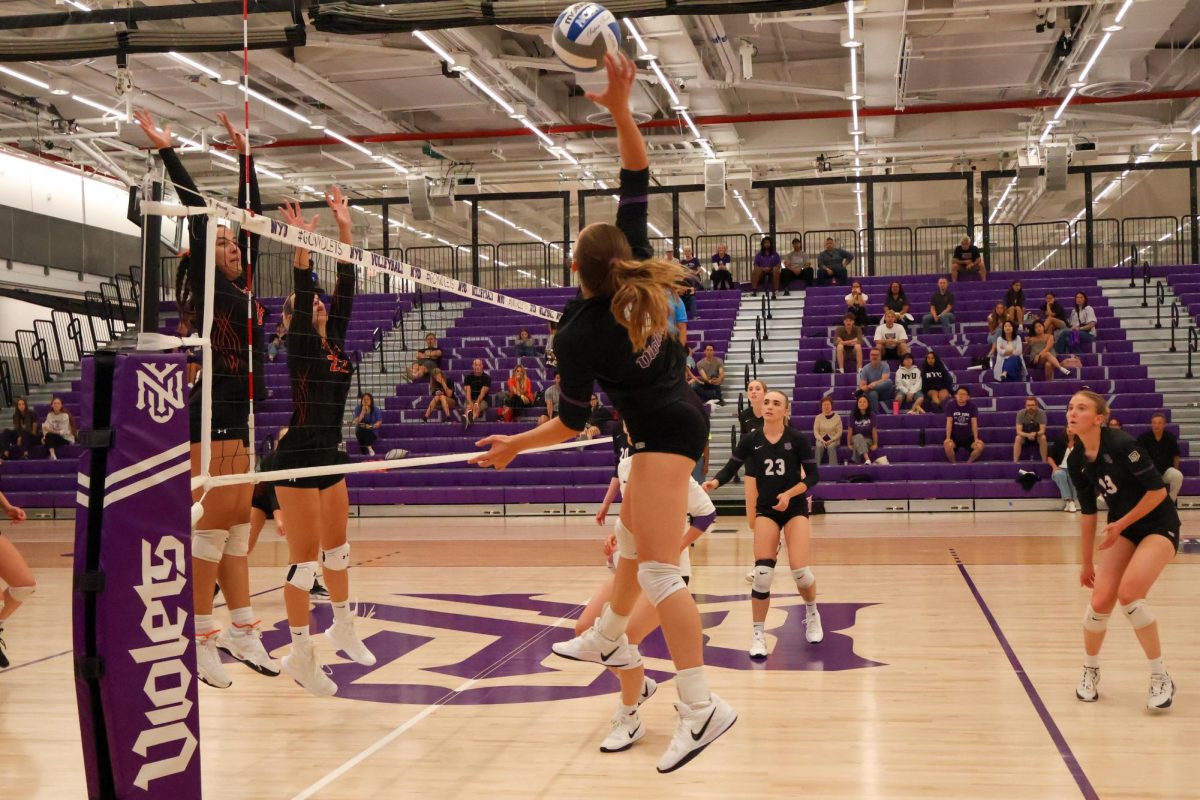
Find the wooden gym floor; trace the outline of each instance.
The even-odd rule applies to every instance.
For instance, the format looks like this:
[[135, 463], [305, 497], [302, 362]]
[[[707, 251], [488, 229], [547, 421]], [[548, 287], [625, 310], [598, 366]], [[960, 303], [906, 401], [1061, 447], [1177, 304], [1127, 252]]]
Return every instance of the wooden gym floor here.
[[[380, 660], [373, 669], [343, 663], [318, 639], [340, 689], [335, 698], [314, 699], [284, 677], [266, 678], [230, 663], [234, 685], [223, 692], [200, 686], [205, 796], [225, 798], [577, 798], [581, 797], [1046, 798], [1200, 798], [1192, 754], [1200, 737], [1200, 637], [1196, 636], [1200, 557], [1183, 552], [1165, 572], [1150, 600], [1161, 625], [1166, 661], [1179, 689], [1174, 709], [1154, 716], [1144, 706], [1149, 681], [1145, 661], [1128, 626], [1115, 616], [1102, 660], [1101, 701], [1086, 705], [1073, 698], [1081, 663], [1080, 624], [1088, 593], [1078, 587], [1076, 516], [1059, 512], [964, 515], [837, 515], [814, 519], [813, 568], [818, 580], [826, 640], [818, 646], [804, 642], [803, 609], [781, 559], [768, 629], [773, 656], [759, 666], [745, 656], [751, 622], [745, 574], [753, 559], [743, 519], [726, 518], [694, 549], [694, 590], [705, 617], [711, 684], [740, 712], [738, 725], [700, 758], [671, 776], [653, 771], [675, 723], [670, 664], [660, 638], [644, 644], [648, 666], [666, 682], [641, 713], [650, 733], [627, 753], [606, 755], [597, 750], [614, 706], [613, 683], [594, 666], [564, 661], [548, 653], [605, 573], [599, 548], [600, 531], [591, 520], [352, 520], [353, 595], [361, 605], [360, 631]], [[69, 607], [71, 526], [60, 522], [3, 526], [39, 575], [39, 592], [5, 627], [12, 667], [0, 674], [0, 797], [74, 799], [85, 795], [70, 657]], [[288, 641], [280, 588], [286, 552], [270, 525], [252, 559], [257, 612], [265, 622], [267, 649], [283, 651]], [[1184, 537], [1200, 535], [1200, 513], [1184, 517]], [[316, 630], [328, 624], [329, 606], [315, 607]]]

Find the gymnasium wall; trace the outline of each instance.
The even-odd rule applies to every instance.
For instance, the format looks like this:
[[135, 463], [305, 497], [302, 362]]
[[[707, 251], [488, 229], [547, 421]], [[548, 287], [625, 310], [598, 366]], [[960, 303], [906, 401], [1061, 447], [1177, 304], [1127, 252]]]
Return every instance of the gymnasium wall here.
[[48, 267], [109, 277], [140, 262], [140, 230], [127, 220], [127, 190], [122, 184], [86, 176], [76, 170], [49, 164], [11, 150], [0, 150], [0, 259], [38, 267]]

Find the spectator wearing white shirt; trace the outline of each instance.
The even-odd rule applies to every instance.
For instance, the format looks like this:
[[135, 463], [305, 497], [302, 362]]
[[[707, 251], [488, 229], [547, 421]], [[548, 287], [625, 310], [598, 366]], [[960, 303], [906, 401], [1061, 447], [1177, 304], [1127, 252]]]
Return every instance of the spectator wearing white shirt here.
[[844, 299], [846, 303], [846, 313], [854, 316], [857, 324], [861, 326], [868, 324], [868, 318], [866, 306], [868, 301], [868, 295], [862, 291], [861, 285], [859, 281], [854, 281], [851, 286], [851, 291], [846, 295]]
[[909, 414], [917, 414], [924, 413], [923, 407], [924, 395], [922, 391], [923, 385], [921, 369], [915, 365], [911, 352], [906, 352], [902, 358], [901, 365], [896, 374], [896, 389], [895, 400], [901, 407], [906, 404], [911, 404]]
[[1096, 337], [1097, 317], [1095, 311], [1088, 303], [1087, 294], [1078, 291], [1075, 298], [1075, 304], [1069, 315], [1068, 326], [1057, 333], [1055, 341], [1055, 349], [1056, 353], [1079, 352], [1084, 345], [1095, 341]]
[[1024, 363], [1023, 358], [1024, 348], [1023, 341], [1016, 331], [1016, 327], [1011, 320], [1006, 320], [1001, 327], [1002, 334], [995, 342], [996, 351], [995, 355], [994, 376], [997, 381], [1009, 381], [1020, 380], [1024, 374]]
[[903, 358], [909, 351], [907, 330], [898, 323], [896, 314], [892, 309], [887, 309], [884, 314], [884, 320], [876, 329], [874, 335], [874, 344], [880, 348], [885, 358]]

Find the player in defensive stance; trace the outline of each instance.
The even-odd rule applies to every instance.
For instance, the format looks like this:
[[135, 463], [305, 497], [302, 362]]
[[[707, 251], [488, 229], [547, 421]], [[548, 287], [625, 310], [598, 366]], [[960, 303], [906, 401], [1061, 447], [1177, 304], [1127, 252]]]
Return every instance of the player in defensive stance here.
[[[325, 632], [326, 639], [353, 661], [368, 666], [377, 662], [354, 628], [355, 613], [349, 602], [348, 494], [344, 474], [293, 478], [276, 484], [276, 493], [286, 528], [290, 562], [283, 591], [293, 648], [281, 661], [282, 670], [315, 696], [334, 695], [338, 686], [324, 673], [310, 637], [309, 597], [320, 567], [328, 588], [335, 622]], [[352, 310], [356, 278], [355, 265], [339, 261], [335, 288], [328, 310], [314, 289], [308, 250], [298, 245], [293, 255], [294, 294], [285, 302], [284, 321], [288, 328], [288, 365], [294, 409], [286, 432], [275, 451], [275, 468], [281, 470], [347, 463], [346, 453], [340, 450], [345, 403], [353, 375], [353, 365], [343, 348]], [[344, 244], [354, 243], [348, 203], [336, 185], [325, 195]], [[299, 206], [287, 206], [283, 213], [286, 222], [304, 230], [315, 231], [317, 219], [304, 220]]]
[[[645, 675], [644, 667], [640, 664], [624, 669], [609, 668], [619, 677], [621, 685], [621, 699], [613, 716], [611, 730], [599, 748], [603, 753], [620, 752], [629, 748], [646, 734], [638, 713], [640, 706], [654, 694], [657, 688], [656, 682]], [[716, 518], [716, 510], [710, 498], [696, 482], [689, 477], [688, 508], [690, 522], [685, 525], [680, 545], [680, 568], [685, 584], [691, 581], [690, 545], [710, 529]], [[616, 471], [596, 518], [597, 524], [604, 526], [608, 511], [619, 489], [624, 494], [632, 464], [627, 434], [616, 434], [614, 438], [614, 449], [618, 455]], [[644, 595], [638, 599], [630, 616], [626, 634], [631, 645], [637, 646], [659, 626], [658, 614]], [[614, 580], [611, 576], [598, 588], [578, 620], [575, 629], [576, 635], [582, 635], [593, 625], [612, 595]], [[605, 539], [604, 550], [610, 567], [615, 573], [619, 558], [615, 531]]]
[[[1176, 688], [1163, 662], [1157, 623], [1145, 599], [1162, 571], [1174, 558], [1180, 541], [1180, 519], [1160, 474], [1145, 449], [1124, 431], [1107, 427], [1108, 405], [1104, 398], [1087, 390], [1075, 393], [1068, 406], [1067, 425], [1078, 441], [1067, 460], [1067, 469], [1079, 495], [1081, 546], [1080, 585], [1092, 588], [1092, 599], [1083, 621], [1084, 667], [1076, 692], [1079, 700], [1092, 703], [1098, 699], [1099, 655], [1111, 613], [1118, 600], [1148, 660], [1151, 676], [1147, 707], [1155, 711], [1171, 707]], [[1103, 494], [1109, 510], [1099, 549], [1105, 552], [1097, 568], [1092, 559], [1096, 546], [1097, 494]]]
[[751, 658], [766, 659], [768, 652], [765, 635], [765, 621], [770, 605], [770, 591], [775, 569], [781, 531], [786, 541], [795, 584], [806, 603], [806, 640], [811, 643], [823, 641], [823, 630], [816, 602], [817, 593], [815, 578], [808, 564], [811, 531], [808, 516], [808, 494], [819, 481], [818, 464], [807, 437], [786, 424], [791, 404], [781, 392], [769, 391], [763, 399], [763, 427], [742, 437], [729, 464], [712, 480], [705, 484], [706, 489], [714, 488], [728, 481], [743, 462], [746, 468], [745, 500], [748, 522], [754, 533], [755, 567], [751, 593], [753, 632], [749, 654]]
[[[200, 377], [210, 383], [212, 396], [210, 471], [215, 475], [246, 473], [251, 467], [248, 451], [250, 398], [265, 398], [263, 325], [266, 311], [246, 284], [246, 268], [252, 268], [258, 252], [257, 237], [241, 232], [236, 238], [226, 226], [217, 226], [213, 276], [205, 272], [209, 216], [202, 214], [188, 217], [190, 253], [180, 259], [176, 292], [182, 317], [194, 317], [197, 329], [202, 321], [206, 285], [211, 279], [213, 296], [211, 341], [213, 374]], [[202, 499], [203, 513], [192, 531], [193, 591], [198, 679], [210, 686], [226, 689], [232, 682], [219, 658], [218, 647], [260, 674], [276, 676], [280, 668], [261, 644], [261, 625], [251, 607], [248, 564], [252, 483], [211, 489]], [[142, 110], [134, 118], [158, 151], [182, 204], [196, 209], [206, 203], [173, 147], [169, 124], [158, 130], [152, 117]], [[262, 212], [252, 155], [247, 158], [244, 138], [223, 114], [218, 115], [239, 152], [239, 206], [245, 207], [248, 175], [250, 209]], [[201, 456], [201, 389], [197, 381], [189, 405], [192, 477], [199, 475]], [[231, 625], [227, 632], [215, 627], [213, 599], [218, 577], [230, 609]], [[252, 309], [249, 343], [246, 338], [248, 307]]]
[[559, 656], [617, 667], [636, 667], [641, 658], [624, 633], [641, 590], [656, 608], [677, 672], [679, 724], [657, 768], [669, 773], [692, 759], [736, 723], [736, 711], [711, 691], [703, 667], [703, 641], [700, 614], [683, 580], [679, 564], [679, 525], [686, 512], [688, 479], [707, 445], [708, 419], [697, 395], [686, 386], [684, 347], [668, 331], [668, 296], [687, 277], [681, 265], [654, 259], [647, 233], [649, 162], [645, 143], [630, 110], [629, 95], [638, 70], [626, 56], [607, 54], [608, 86], [604, 93], [587, 96], [610, 111], [617, 133], [622, 169], [616, 224], [590, 224], [578, 233], [571, 267], [579, 273], [580, 296], [565, 308], [554, 343], [561, 377], [561, 416], [516, 436], [490, 436], [479, 443], [491, 449], [474, 460], [483, 467], [504, 468], [522, 451], [572, 439], [587, 425], [593, 382], [598, 382], [625, 421], [634, 453], [618, 531], [619, 562], [611, 599], [592, 628], [577, 638], [552, 646]]
[[[5, 622], [20, 606], [34, 594], [36, 583], [32, 572], [16, 547], [0, 533], [0, 580], [7, 586], [0, 596], [0, 669], [7, 669], [10, 663], [6, 652], [5, 642], [2, 637]], [[25, 510], [11, 504], [0, 492], [0, 511], [16, 525], [26, 520]]]

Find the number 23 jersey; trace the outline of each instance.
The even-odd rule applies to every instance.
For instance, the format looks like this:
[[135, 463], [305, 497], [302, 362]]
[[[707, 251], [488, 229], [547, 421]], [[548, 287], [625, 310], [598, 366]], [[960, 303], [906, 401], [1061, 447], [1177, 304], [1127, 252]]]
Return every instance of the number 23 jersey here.
[[[1080, 443], [1072, 450], [1067, 462], [1068, 472], [1078, 492], [1082, 514], [1097, 514], [1097, 496], [1102, 493], [1108, 508], [1108, 522], [1117, 521], [1130, 512], [1141, 500], [1147, 492], [1165, 487], [1162, 477], [1146, 451], [1125, 431], [1103, 428], [1101, 432], [1100, 444], [1094, 461], [1088, 461], [1083, 447]], [[1179, 533], [1180, 520], [1174, 503], [1165, 494], [1162, 502], [1149, 513], [1126, 529], [1132, 533]]]
[[[746, 475], [755, 479], [758, 495], [757, 508], [768, 509], [776, 504], [778, 496], [803, 481], [810, 492], [819, 480], [818, 466], [811, 445], [804, 435], [789, 426], [784, 428], [783, 435], [776, 443], [770, 442], [761, 428], [745, 435], [739, 443], [735, 455], [745, 462]], [[791, 499], [792, 504], [806, 502], [806, 494]]]

